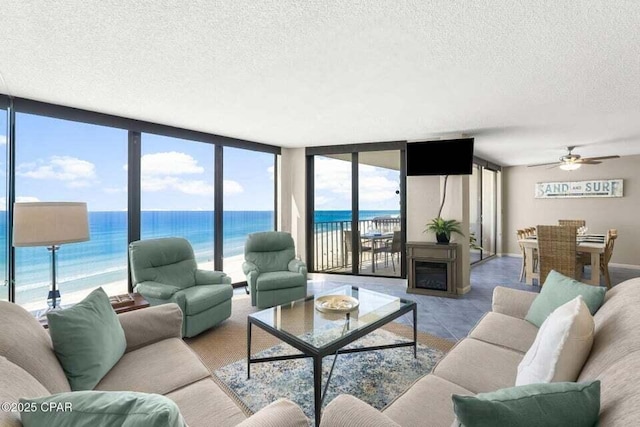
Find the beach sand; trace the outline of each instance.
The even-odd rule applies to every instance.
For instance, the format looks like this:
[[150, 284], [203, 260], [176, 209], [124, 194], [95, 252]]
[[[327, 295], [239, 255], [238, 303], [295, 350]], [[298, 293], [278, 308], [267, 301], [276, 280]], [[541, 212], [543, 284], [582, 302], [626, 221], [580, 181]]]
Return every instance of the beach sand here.
[[[101, 286], [109, 296], [116, 295], [126, 294], [128, 285], [127, 280], [120, 280], [112, 282], [96, 285], [96, 287], [68, 293], [64, 291], [64, 283], [57, 284], [61, 295], [62, 308], [71, 306], [79, 302], [83, 299], [93, 290], [99, 286]], [[232, 283], [244, 281], [245, 277], [242, 271], [242, 264], [244, 261], [244, 254], [234, 256], [223, 259], [224, 270], [223, 271], [232, 278]], [[22, 305], [25, 309], [33, 313], [43, 310], [47, 307], [46, 295], [44, 291], [42, 300], [34, 302], [28, 303]], [[213, 261], [198, 264], [198, 269], [209, 270], [213, 270]]]

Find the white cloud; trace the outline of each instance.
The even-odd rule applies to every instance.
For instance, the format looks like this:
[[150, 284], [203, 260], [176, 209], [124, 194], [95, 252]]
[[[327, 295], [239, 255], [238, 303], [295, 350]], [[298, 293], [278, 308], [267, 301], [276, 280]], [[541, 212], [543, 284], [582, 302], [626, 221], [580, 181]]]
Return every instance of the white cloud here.
[[40, 159], [35, 162], [25, 163], [20, 164], [17, 168], [18, 175], [34, 179], [38, 179], [57, 180], [66, 182], [68, 187], [73, 188], [85, 187], [89, 186], [97, 181], [95, 169], [95, 165], [91, 162], [70, 156], [52, 156], [46, 161]]
[[6, 145], [7, 141], [7, 139], [5, 135], [0, 135], [0, 145]]
[[[314, 184], [316, 192], [315, 197], [316, 206], [331, 209], [351, 209], [351, 162], [323, 157], [316, 157], [314, 166], [315, 176]], [[399, 176], [397, 171], [367, 165], [359, 164], [359, 200], [363, 209], [376, 209], [391, 205], [398, 197], [395, 192], [399, 189]]]
[[273, 181], [274, 179], [274, 174], [275, 170], [274, 166], [269, 166], [267, 169], [267, 171], [271, 180]]
[[201, 180], [179, 180], [174, 184], [174, 188], [184, 193], [194, 195], [214, 195], [214, 187], [213, 183], [207, 183]]
[[223, 183], [223, 190], [225, 195], [232, 195], [241, 193], [245, 190], [244, 189], [241, 184], [235, 181], [231, 180], [224, 180]]
[[186, 153], [171, 151], [173, 152], [162, 152], [143, 155], [141, 159], [141, 170], [143, 176], [163, 176], [172, 175], [195, 174], [200, 174], [204, 172], [204, 168], [199, 165], [196, 159]]
[[[15, 198], [17, 203], [37, 202], [41, 201], [36, 197], [30, 196], [19, 196]], [[6, 205], [6, 197], [0, 197], [0, 211], [5, 211]]]

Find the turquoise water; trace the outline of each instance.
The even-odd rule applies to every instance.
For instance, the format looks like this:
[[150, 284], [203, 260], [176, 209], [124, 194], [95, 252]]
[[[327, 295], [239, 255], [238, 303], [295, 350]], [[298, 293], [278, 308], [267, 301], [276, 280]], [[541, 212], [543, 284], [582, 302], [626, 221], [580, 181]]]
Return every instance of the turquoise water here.
[[[127, 212], [89, 212], [90, 240], [86, 242], [62, 245], [58, 253], [58, 282], [66, 292], [96, 287], [107, 283], [127, 279]], [[213, 227], [214, 211], [144, 211], [141, 217], [142, 238], [178, 236], [188, 239], [193, 247], [198, 263], [213, 261]], [[44, 247], [16, 248], [16, 301], [22, 303], [42, 300], [50, 283], [50, 254]], [[242, 254], [246, 235], [252, 232], [274, 230], [274, 213], [270, 211], [225, 211], [223, 217], [224, 229], [223, 246], [224, 258]], [[351, 219], [350, 211], [316, 211], [315, 222], [339, 221]], [[360, 211], [360, 219], [367, 219], [384, 215], [397, 215], [398, 211]], [[5, 271], [5, 249], [6, 241], [4, 233], [0, 234], [0, 271]], [[4, 216], [0, 216], [0, 230], [6, 229]]]

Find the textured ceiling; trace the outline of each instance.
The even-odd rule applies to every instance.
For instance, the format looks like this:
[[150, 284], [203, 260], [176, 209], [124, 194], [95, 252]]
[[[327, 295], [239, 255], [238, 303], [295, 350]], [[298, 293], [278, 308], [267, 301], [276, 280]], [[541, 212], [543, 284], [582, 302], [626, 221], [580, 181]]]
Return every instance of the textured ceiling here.
[[582, 156], [640, 153], [640, 2], [632, 0], [544, 1], [525, 0], [355, 1], [118, 1], [114, 0], [50, 1], [0, 1], [0, 93], [289, 147], [397, 140], [416, 140], [460, 133], [476, 136], [476, 154], [505, 165], [553, 161], [564, 153], [563, 146], [577, 145]]

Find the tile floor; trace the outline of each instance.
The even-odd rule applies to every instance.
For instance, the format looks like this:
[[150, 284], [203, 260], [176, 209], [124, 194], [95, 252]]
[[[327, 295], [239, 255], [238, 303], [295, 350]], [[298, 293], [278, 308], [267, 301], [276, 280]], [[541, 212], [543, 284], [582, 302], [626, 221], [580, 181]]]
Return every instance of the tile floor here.
[[[322, 274], [310, 274], [309, 294], [346, 284], [350, 284], [416, 301], [418, 305], [418, 330], [456, 341], [466, 336], [473, 327], [486, 312], [491, 310], [492, 291], [497, 285], [536, 292], [540, 291], [537, 286], [529, 286], [518, 281], [520, 270], [521, 258], [511, 257], [498, 257], [472, 267], [471, 272], [471, 291], [465, 295], [456, 299], [418, 295], [406, 293], [406, 280], [385, 278]], [[634, 277], [640, 276], [640, 270], [610, 267], [610, 272], [613, 285]], [[398, 320], [405, 323], [412, 324], [411, 314]]]

